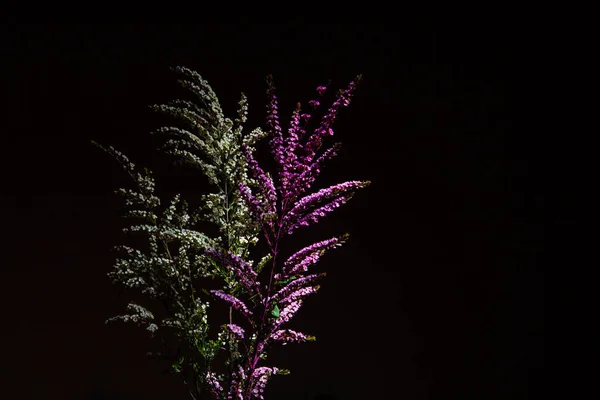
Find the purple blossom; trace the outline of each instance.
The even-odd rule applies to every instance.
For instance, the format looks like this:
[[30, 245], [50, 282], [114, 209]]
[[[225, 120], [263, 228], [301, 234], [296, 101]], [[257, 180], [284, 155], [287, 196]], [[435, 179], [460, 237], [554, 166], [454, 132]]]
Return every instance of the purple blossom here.
[[346, 203], [352, 196], [352, 194], [348, 194], [346, 195], [341, 195], [336, 198], [332, 200], [328, 203], [310, 212], [298, 217], [294, 223], [286, 224], [286, 233], [289, 234], [293, 233], [294, 230], [302, 226], [308, 226], [312, 223], [318, 222], [319, 218], [325, 217], [326, 214], [334, 210], [340, 206]]
[[[346, 202], [352, 197], [354, 190], [367, 186], [371, 182], [367, 181], [350, 181], [326, 188], [304, 197], [296, 202], [293, 208], [284, 216], [282, 225], [286, 228], [286, 233], [290, 234], [296, 229], [301, 226], [307, 226], [318, 221], [319, 217], [324, 217], [326, 213], [330, 212]], [[326, 200], [328, 202], [323, 205]]]
[[269, 103], [267, 106], [268, 111], [267, 116], [267, 124], [272, 138], [271, 143], [274, 157], [279, 164], [283, 163], [281, 150], [283, 146], [283, 136], [279, 121], [278, 110], [278, 103], [272, 76], [270, 74], [267, 81], [268, 85], [268, 91]]
[[319, 290], [320, 286], [320, 285], [302, 288], [295, 291], [280, 301], [281, 305], [286, 305], [296, 301], [300, 300], [309, 295], [315, 293]]
[[302, 304], [302, 300], [298, 300], [293, 302], [292, 302], [283, 308], [283, 309], [280, 313], [279, 317], [273, 322], [272, 331], [276, 330], [283, 324], [289, 322], [294, 315], [298, 312]]
[[276, 205], [277, 197], [275, 188], [271, 177], [261, 169], [246, 145], [242, 145], [241, 147], [247, 161], [249, 170], [253, 176], [259, 183], [261, 190], [261, 194], [264, 199], [262, 208], [263, 212], [270, 213], [276, 213]]
[[232, 380], [230, 386], [227, 399], [230, 400], [244, 400], [243, 390], [243, 386], [246, 376], [244, 369], [240, 365], [238, 370], [233, 372], [232, 376]]
[[315, 251], [307, 255], [300, 261], [295, 264], [290, 265], [288, 264], [284, 266], [284, 276], [288, 276], [296, 274], [300, 272], [306, 272], [309, 266], [313, 265], [316, 263], [323, 253], [324, 252], [319, 252]]
[[271, 340], [277, 342], [283, 342], [284, 345], [288, 343], [299, 343], [314, 340], [314, 337], [306, 335], [302, 333], [292, 330], [287, 329], [283, 330], [278, 330], [271, 335]]
[[242, 340], [244, 339], [244, 333], [245, 333], [244, 329], [234, 324], [227, 324], [226, 327], [237, 339]]
[[350, 181], [338, 184], [320, 190], [312, 194], [306, 196], [299, 200], [292, 209], [290, 212], [299, 213], [321, 202], [326, 199], [344, 194], [365, 186], [370, 183], [367, 181]]
[[213, 249], [209, 249], [204, 253], [216, 262], [226, 267], [233, 269], [240, 281], [249, 292], [258, 294], [260, 297], [260, 287], [257, 281], [257, 274], [253, 269], [252, 265], [230, 251], [224, 252]]
[[[342, 143], [335, 143], [332, 147], [328, 149], [316, 160], [309, 166], [303, 166], [301, 173], [297, 174], [294, 180], [294, 189], [293, 197], [290, 197], [290, 200], [295, 201], [296, 197], [301, 195], [308, 189], [309, 189], [321, 170], [320, 169], [324, 162], [336, 156]], [[289, 210], [282, 210], [283, 213]]]
[[279, 167], [283, 166], [285, 163], [284, 147], [282, 130], [280, 126], [278, 112], [277, 97], [275, 94], [275, 89], [272, 76], [269, 75], [268, 80], [268, 89], [269, 103], [267, 107], [268, 111], [267, 116], [267, 121], [268, 131], [271, 136], [270, 146], [271, 144], [271, 150], [276, 162]]
[[277, 373], [278, 369], [277, 367], [259, 367], [254, 370], [251, 377], [251, 380], [253, 383], [251, 390], [252, 398], [263, 400], [264, 398], [263, 394], [268, 380], [271, 375]]
[[[316, 154], [320, 147], [324, 137], [334, 135], [332, 127], [340, 107], [349, 105], [349, 100], [360, 77], [355, 81], [351, 82], [346, 90], [340, 91], [335, 102], [323, 118], [319, 126], [303, 145], [300, 141], [306, 132], [299, 125], [300, 117], [307, 121], [311, 114], [301, 114], [299, 103], [293, 114], [285, 141], [279, 124], [276, 92], [270, 75], [268, 81], [269, 86], [268, 93], [270, 99], [267, 118], [272, 138], [270, 142], [272, 152], [278, 167], [280, 199], [283, 207], [289, 207], [301, 193], [308, 189], [320, 171], [323, 162], [336, 155], [339, 148], [337, 144], [320, 156]], [[251, 154], [246, 149], [249, 166], [255, 177], [264, 186], [262, 195], [267, 199], [269, 204], [265, 204], [259, 208], [255, 201], [251, 207], [255, 215], [260, 208], [258, 213], [263, 220], [273, 208], [277, 196], [273, 195], [271, 180], [265, 178], [265, 174], [258, 166]], [[319, 104], [319, 100], [312, 100], [308, 104], [316, 108]], [[322, 94], [326, 87], [320, 85], [317, 90]], [[248, 194], [244, 194], [248, 201], [252, 200]], [[302, 225], [306, 225], [306, 221], [302, 221]], [[288, 210], [281, 210], [282, 214]]]
[[209, 389], [210, 392], [215, 399], [220, 399], [224, 391], [214, 372], [210, 371], [208, 371], [206, 375], [206, 381], [208, 385]]
[[249, 209], [251, 214], [255, 221], [259, 222], [262, 227], [265, 237], [268, 243], [271, 244], [271, 240], [270, 238], [274, 233], [275, 228], [273, 218], [273, 214], [269, 214], [264, 208], [264, 205], [253, 195], [248, 187], [241, 183], [239, 185], [241, 197], [245, 202]]
[[245, 201], [249, 208], [252, 215], [257, 221], [261, 221], [265, 212], [261, 203], [251, 192], [249, 188], [245, 184], [240, 183], [239, 188], [242, 197]]
[[[284, 262], [280, 272], [275, 273], [279, 242], [283, 235], [290, 234], [300, 226], [307, 226], [315, 222], [350, 199], [356, 190], [366, 186], [370, 182], [352, 181], [339, 184], [305, 195], [320, 173], [324, 163], [336, 155], [340, 147], [339, 142], [321, 152], [322, 144], [325, 138], [334, 134], [333, 125], [341, 108], [349, 105], [356, 82], [351, 82], [348, 88], [339, 92], [334, 102], [310, 136], [306, 131], [311, 114], [302, 111], [299, 103], [292, 115], [285, 139], [279, 124], [277, 99], [271, 77], [269, 77], [267, 124], [271, 136], [270, 147], [277, 169], [277, 185], [259, 166], [248, 147], [243, 148], [249, 170], [257, 185], [252, 187], [253, 192], [245, 185], [240, 185], [240, 193], [247, 204], [254, 219], [261, 224], [272, 255], [272, 263], [269, 281], [264, 293], [257, 276], [249, 264], [230, 256], [222, 255], [224, 264], [235, 270], [241, 282], [248, 288], [252, 287], [262, 294], [253, 315], [238, 298], [219, 296], [252, 320], [254, 330], [245, 369], [236, 374], [229, 391], [231, 396], [242, 388], [246, 399], [261, 398], [268, 376], [277, 371], [268, 367], [256, 367], [270, 342], [300, 342], [312, 339], [302, 333], [279, 328], [290, 321], [300, 308], [305, 297], [320, 290], [315, 281], [326, 274], [303, 275], [328, 249], [341, 245], [347, 236], [336, 237], [315, 243], [296, 252]], [[307, 103], [315, 110], [320, 104], [319, 100], [312, 100]], [[317, 92], [322, 96], [328, 87], [319, 85]], [[236, 337], [244, 338], [244, 331], [236, 333]], [[250, 376], [247, 382], [240, 372]], [[289, 278], [293, 280], [280, 282]]]
[[357, 83], [361, 78], [360, 76], [356, 78], [356, 82], [353, 81], [349, 84], [347, 89], [339, 92], [335, 101], [329, 109], [327, 114], [322, 119], [321, 123], [308, 140], [304, 148], [305, 154], [303, 158], [303, 162], [307, 163], [313, 160], [322, 143], [323, 138], [328, 135], [333, 135], [333, 131], [331, 127], [335, 121], [338, 112], [341, 107], [346, 107], [350, 104], [350, 100]]
[[220, 298], [232, 306], [233, 308], [241, 313], [253, 324], [252, 316], [253, 314], [242, 301], [235, 297], [229, 294], [223, 292], [219, 290], [211, 290], [210, 292], [214, 295]]
[[305, 132], [300, 126], [300, 116], [301, 106], [298, 102], [297, 107], [292, 116], [285, 145], [285, 150], [281, 150], [284, 154], [282, 159], [283, 163], [278, 166], [279, 174], [279, 180], [281, 184], [280, 189], [282, 193], [282, 198], [286, 198], [290, 185], [290, 181], [294, 174], [293, 173], [297, 166], [297, 157], [295, 153], [297, 146], [298, 148], [299, 141]]
[[265, 347], [265, 346], [264, 342], [259, 342], [256, 347], [256, 350], [258, 354], [263, 354]]
[[275, 294], [272, 299], [274, 301], [285, 298], [289, 295], [294, 291], [303, 287], [307, 287], [308, 286], [318, 279], [325, 276], [325, 272], [320, 274], [313, 274], [301, 277], [292, 281], [285, 286], [276, 293]]
[[315, 264], [318, 260], [328, 249], [339, 246], [344, 243], [348, 236], [348, 234], [340, 237], [336, 237], [318, 242], [317, 242], [298, 251], [291, 256], [285, 261], [283, 269], [283, 276], [286, 278], [302, 272], [306, 272], [309, 266]]

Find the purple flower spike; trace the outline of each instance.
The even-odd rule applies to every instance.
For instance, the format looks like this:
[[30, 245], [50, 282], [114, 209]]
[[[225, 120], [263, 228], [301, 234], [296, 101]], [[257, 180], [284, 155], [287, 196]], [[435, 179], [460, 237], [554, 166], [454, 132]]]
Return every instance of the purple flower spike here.
[[210, 392], [214, 398], [219, 399], [220, 399], [224, 391], [214, 372], [210, 371], [208, 371], [206, 375], [206, 381], [209, 387]]
[[281, 325], [290, 321], [294, 315], [298, 312], [302, 305], [302, 300], [299, 300], [292, 302], [283, 308], [283, 309], [280, 313], [279, 317], [277, 318], [273, 324], [272, 330], [277, 330]]
[[233, 324], [227, 324], [226, 326], [227, 328], [237, 339], [242, 340], [244, 339], [244, 333], [245, 333], [244, 329], [243, 329], [237, 325]]
[[246, 375], [244, 369], [240, 366], [237, 371], [233, 371], [232, 378], [228, 394], [227, 400], [244, 400], [243, 389], [243, 385], [245, 378], [246, 380]]
[[321, 277], [326, 275], [324, 273], [322, 274], [313, 274], [302, 277], [294, 280], [281, 289], [273, 296], [272, 300], [275, 301], [282, 299], [288, 296], [293, 292], [301, 288], [310, 286], [314, 282]]
[[237, 298], [229, 294], [223, 292], [219, 290], [211, 290], [210, 292], [215, 296], [220, 298], [226, 302], [231, 305], [232, 308], [238, 311], [248, 319], [253, 324], [252, 316], [253, 314], [243, 302]]
[[[347, 236], [336, 237], [318, 242], [304, 248], [290, 256], [276, 272], [280, 263], [280, 242], [283, 236], [302, 226], [309, 226], [349, 200], [356, 190], [367, 186], [369, 182], [351, 181], [334, 185], [311, 194], [306, 194], [320, 173], [324, 163], [336, 155], [340, 147], [339, 142], [322, 151], [322, 144], [327, 137], [334, 135], [333, 125], [341, 108], [349, 105], [356, 82], [351, 82], [347, 88], [339, 92], [335, 100], [312, 133], [307, 134], [311, 113], [302, 110], [299, 103], [291, 116], [287, 134], [284, 138], [279, 122], [277, 99], [272, 81], [269, 76], [267, 126], [271, 139], [269, 143], [277, 170], [276, 182], [260, 168], [253, 156], [251, 147], [242, 148], [252, 179], [248, 184], [251, 188], [241, 183], [240, 192], [250, 211], [252, 218], [262, 226], [270, 251], [271, 269], [267, 284], [253, 285], [259, 281], [250, 264], [232, 258], [222, 262], [235, 270], [238, 278], [247, 288], [256, 287], [260, 298], [252, 314], [239, 299], [215, 293], [253, 321], [253, 332], [248, 332], [250, 353], [245, 360], [245, 367], [230, 378], [229, 395], [233, 399], [243, 387], [244, 399], [262, 399], [265, 384], [269, 374], [276, 373], [274, 368], [258, 366], [269, 345], [278, 342], [283, 343], [302, 342], [315, 339], [302, 333], [280, 328], [292, 319], [301, 307], [305, 298], [320, 289], [316, 283], [325, 273], [306, 275], [311, 267], [316, 264], [327, 250], [342, 245]], [[244, 337], [244, 332], [237, 331], [238, 325], [227, 328], [239, 338]], [[320, 106], [320, 100], [309, 100], [308, 105], [314, 109]], [[317, 86], [317, 92], [321, 96], [327, 91], [327, 86]]]
[[264, 200], [263, 208], [266, 213], [276, 213], [276, 206], [277, 196], [273, 181], [271, 177], [261, 169], [246, 145], [242, 145], [241, 148], [246, 158], [248, 167], [254, 179], [255, 179], [259, 182], [261, 190], [261, 194]]
[[350, 100], [357, 83], [361, 78], [360, 74], [355, 81], [357, 82], [351, 81], [346, 90], [342, 90], [338, 93], [336, 101], [332, 105], [327, 114], [323, 118], [320, 125], [309, 139], [305, 146], [305, 151], [304, 162], [307, 163], [313, 160], [321, 145], [324, 136], [333, 134], [331, 127], [335, 121], [338, 112], [341, 106], [346, 107], [350, 104]]
[[336, 237], [315, 243], [300, 250], [289, 257], [287, 261], [285, 261], [283, 269], [283, 276], [286, 278], [307, 271], [309, 266], [314, 265], [325, 252], [329, 249], [340, 246], [343, 244], [348, 237], [348, 234], [340, 237]]
[[[354, 190], [367, 186], [371, 182], [353, 181], [337, 184], [325, 189], [322, 189], [297, 201], [292, 209], [287, 213], [283, 219], [283, 224], [287, 229], [287, 233], [290, 234], [296, 229], [301, 226], [307, 226], [318, 221], [319, 218], [324, 216], [349, 200], [352, 196]], [[323, 205], [324, 201], [328, 203]]]
[[248, 206], [252, 215], [256, 221], [263, 221], [264, 216], [267, 212], [263, 209], [263, 204], [253, 195], [248, 187], [242, 184], [239, 184], [240, 193], [242, 197]]
[[268, 380], [270, 376], [277, 373], [278, 368], [274, 367], [257, 367], [254, 371], [251, 377], [253, 383], [251, 392], [252, 394], [252, 399], [264, 400], [263, 394]]
[[311, 294], [315, 293], [319, 290], [320, 286], [319, 285], [312, 287], [306, 287], [295, 291], [280, 301], [281, 304], [285, 306], [294, 302], [301, 300]]
[[283, 342], [282, 344], [284, 345], [288, 343], [299, 343], [313, 340], [314, 342], [315, 338], [313, 336], [309, 336], [297, 331], [287, 329], [285, 330], [279, 330], [273, 333], [271, 337], [272, 340], [278, 342]]
[[204, 253], [216, 262], [224, 266], [233, 270], [240, 281], [250, 293], [257, 294], [260, 298], [260, 287], [257, 281], [257, 274], [254, 270], [251, 264], [247, 262], [240, 257], [229, 251], [225, 253], [214, 249], [209, 249]]
[[268, 95], [270, 99], [269, 104], [267, 107], [268, 111], [267, 120], [268, 129], [271, 136], [270, 144], [272, 153], [278, 166], [280, 167], [284, 165], [283, 138], [282, 130], [280, 126], [278, 112], [277, 97], [275, 94], [275, 87], [273, 81], [272, 76], [268, 76], [268, 83], [269, 87], [268, 91]]

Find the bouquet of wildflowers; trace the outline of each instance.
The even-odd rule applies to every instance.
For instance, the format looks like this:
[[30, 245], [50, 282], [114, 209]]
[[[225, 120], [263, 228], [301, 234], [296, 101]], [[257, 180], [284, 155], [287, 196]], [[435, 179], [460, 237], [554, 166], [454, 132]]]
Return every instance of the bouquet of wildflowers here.
[[[125, 155], [113, 148], [99, 146], [113, 155], [133, 179], [135, 188], [118, 190], [124, 197], [131, 223], [124, 230], [143, 235], [148, 244], [139, 248], [118, 245], [119, 254], [110, 275], [114, 282], [139, 291], [155, 304], [161, 305], [165, 318], [159, 318], [144, 306], [130, 302], [127, 313], [107, 320], [134, 321], [161, 339], [166, 352], [152, 354], [172, 361], [171, 370], [181, 375], [193, 398], [232, 399], [241, 400], [262, 399], [268, 379], [273, 375], [288, 374], [287, 370], [265, 364], [268, 350], [274, 346], [311, 341], [314, 337], [285, 327], [301, 307], [306, 297], [318, 291], [320, 279], [326, 274], [313, 272], [313, 267], [328, 250], [341, 246], [348, 238], [347, 234], [315, 242], [285, 257], [280, 252], [282, 242], [296, 230], [314, 224], [350, 199], [357, 190], [368, 185], [369, 181], [349, 181], [311, 192], [311, 188], [326, 162], [338, 153], [339, 143], [327, 146], [326, 139], [334, 134], [333, 125], [341, 109], [349, 105], [360, 76], [339, 92], [314, 129], [309, 130], [309, 123], [320, 106], [320, 100], [309, 100], [309, 110], [303, 110], [299, 104], [293, 113], [285, 136], [280, 125], [277, 98], [271, 76], [268, 80], [269, 99], [266, 129], [255, 129], [245, 134], [243, 127], [248, 110], [246, 97], [242, 94], [236, 120], [225, 118], [215, 93], [200, 75], [186, 68], [177, 67], [181, 85], [196, 95], [196, 101], [177, 100], [169, 104], [154, 106], [156, 110], [173, 116], [182, 124], [159, 129], [156, 133], [165, 137], [164, 150], [179, 161], [198, 167], [215, 191], [202, 195], [201, 203], [192, 210], [178, 194], [162, 210], [155, 192], [155, 182], [149, 170], [140, 171]], [[272, 174], [263, 170], [254, 156], [256, 143], [267, 138], [277, 170]], [[229, 307], [228, 322], [217, 327], [209, 322], [209, 305], [220, 301]], [[200, 228], [207, 223], [216, 226], [218, 234], [210, 236]], [[175, 350], [164, 339], [167, 333], [176, 335], [178, 346]], [[253, 258], [261, 240], [265, 243], [266, 253]], [[316, 91], [322, 99], [328, 88], [320, 85]]]

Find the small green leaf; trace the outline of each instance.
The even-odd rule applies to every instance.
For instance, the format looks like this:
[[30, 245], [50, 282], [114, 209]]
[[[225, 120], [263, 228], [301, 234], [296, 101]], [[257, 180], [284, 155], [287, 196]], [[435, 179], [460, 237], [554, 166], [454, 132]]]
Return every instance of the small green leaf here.
[[280, 314], [280, 311], [277, 304], [276, 304], [271, 312], [271, 315], [276, 318], [278, 318]]
[[181, 366], [184, 360], [184, 357], [180, 357], [178, 361], [172, 365], [173, 370], [176, 372], [181, 372]]

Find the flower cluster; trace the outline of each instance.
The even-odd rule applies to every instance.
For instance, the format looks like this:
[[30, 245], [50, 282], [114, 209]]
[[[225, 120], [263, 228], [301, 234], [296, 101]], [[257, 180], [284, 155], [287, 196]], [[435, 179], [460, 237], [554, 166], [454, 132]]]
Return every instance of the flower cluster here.
[[309, 341], [313, 341], [316, 339], [312, 336], [309, 336], [297, 331], [286, 329], [284, 330], [278, 330], [274, 332], [271, 336], [271, 341], [278, 341], [285, 345], [289, 343], [299, 343]]
[[[300, 299], [304, 298], [311, 294], [315, 293], [319, 290], [320, 286], [316, 285], [317, 286], [311, 286], [302, 288], [295, 291], [291, 293], [287, 296], [283, 298], [280, 302], [282, 305], [286, 305], [300, 301]], [[283, 312], [280, 314], [284, 314]]]
[[224, 392], [224, 390], [219, 381], [215, 373], [209, 370], [206, 374], [205, 380], [208, 385], [209, 391], [213, 398], [217, 399], [221, 399]]
[[238, 339], [240, 340], [244, 339], [244, 329], [234, 324], [227, 324], [226, 326], [229, 331]]
[[[337, 237], [314, 243], [298, 251], [292, 255], [284, 262], [283, 273], [281, 274], [281, 278], [286, 279], [299, 273], [307, 271], [310, 266], [315, 264], [324, 253], [329, 249], [341, 246], [350, 235], [346, 234], [340, 237]], [[278, 275], [275, 279], [281, 279]]]
[[282, 228], [285, 233], [290, 234], [296, 229], [301, 226], [308, 226], [312, 223], [316, 223], [319, 219], [340, 206], [344, 204], [353, 196], [356, 189], [365, 187], [371, 182], [351, 181], [332, 186], [328, 188], [322, 189], [317, 192], [302, 198], [296, 202], [292, 209], [283, 216], [282, 221]]
[[249, 322], [253, 323], [252, 316], [253, 314], [248, 308], [244, 302], [228, 293], [225, 293], [219, 290], [211, 290], [210, 292], [217, 297], [221, 299], [230, 305], [234, 309], [238, 311], [249, 320]]
[[[336, 237], [309, 245], [293, 254], [279, 267], [276, 263], [281, 239], [301, 226], [311, 225], [349, 200], [357, 190], [366, 187], [370, 181], [350, 181], [306, 194], [321, 171], [323, 163], [337, 154], [339, 147], [338, 142], [322, 152], [320, 150], [326, 136], [334, 135], [332, 127], [339, 110], [349, 104], [357, 82], [351, 82], [348, 88], [339, 92], [335, 101], [311, 135], [307, 135], [307, 124], [311, 118], [311, 113], [303, 113], [299, 103], [292, 115], [288, 132], [285, 138], [279, 122], [277, 98], [272, 80], [269, 76], [268, 94], [270, 99], [267, 109], [267, 130], [271, 137], [269, 144], [277, 167], [277, 186], [271, 176], [260, 167], [249, 148], [243, 148], [249, 173], [254, 179], [255, 184], [252, 188], [244, 183], [240, 183], [240, 191], [252, 216], [261, 227], [273, 257], [269, 282], [261, 295], [262, 314], [259, 310], [253, 315], [253, 328], [257, 332], [253, 337], [253, 352], [247, 360], [245, 374], [254, 378], [257, 371], [266, 371], [265, 367], [258, 367], [258, 362], [270, 344], [308, 341], [313, 338], [302, 333], [279, 328], [291, 320], [300, 309], [306, 297], [318, 291], [319, 287], [315, 282], [326, 274], [306, 274], [327, 250], [342, 245], [348, 236]], [[249, 388], [254, 387], [251, 378], [246, 387], [250, 397], [260, 395], [263, 391]], [[315, 111], [321, 103], [312, 99], [309, 103]], [[317, 92], [322, 96], [327, 88], [319, 85]], [[245, 286], [263, 288], [260, 284], [255, 286], [250, 282]], [[245, 269], [235, 264], [236, 271]], [[246, 279], [247, 274], [240, 278]]]
[[[129, 304], [130, 315], [112, 318], [144, 324], [153, 333], [167, 327], [175, 330], [186, 351], [173, 366], [174, 370], [192, 377], [190, 393], [195, 400], [204, 389], [216, 400], [262, 400], [268, 379], [273, 375], [283, 375], [290, 372], [277, 367], [260, 365], [271, 346], [316, 340], [313, 336], [285, 328], [301, 308], [307, 297], [319, 291], [318, 282], [326, 273], [308, 273], [328, 250], [341, 246], [348, 238], [347, 234], [316, 242], [296, 251], [286, 259], [279, 256], [282, 240], [299, 228], [312, 225], [346, 202], [360, 189], [369, 185], [369, 181], [348, 181], [309, 193], [325, 162], [338, 154], [340, 143], [334, 143], [323, 150], [326, 139], [334, 134], [333, 126], [341, 109], [349, 105], [360, 76], [337, 94], [333, 103], [323, 114], [315, 129], [308, 129], [324, 99], [308, 101], [310, 110], [303, 110], [299, 102], [293, 112], [285, 136], [280, 124], [278, 102], [272, 77], [268, 77], [267, 127], [243, 134], [242, 124], [246, 122], [247, 98], [242, 94], [237, 118], [233, 121], [224, 116], [215, 94], [206, 81], [193, 71], [179, 66], [176, 71], [184, 76], [180, 84], [196, 95], [200, 103], [180, 100], [153, 108], [177, 118], [185, 127], [164, 127], [155, 132], [168, 137], [164, 147], [168, 154], [199, 168], [215, 188], [215, 192], [204, 194], [197, 210], [191, 214], [178, 194], [161, 213], [157, 209], [161, 202], [154, 193], [155, 184], [148, 171], [144, 174], [139, 173], [127, 157], [112, 148], [108, 149], [121, 163], [137, 184], [136, 190], [121, 189], [129, 209], [128, 216], [138, 221], [125, 229], [129, 232], [142, 233], [148, 237], [147, 250], [141, 250], [122, 246], [123, 256], [117, 260], [111, 278], [131, 288], [138, 289], [165, 304], [168, 317], [154, 324], [154, 315], [140, 305]], [[229, 323], [224, 323], [214, 339], [209, 338], [209, 304], [214, 298], [230, 306]], [[277, 169], [273, 175], [263, 169], [254, 157], [255, 143], [270, 136], [269, 145]], [[250, 260], [250, 247], [258, 242], [261, 230], [269, 251], [257, 261]], [[198, 291], [196, 286], [198, 279], [214, 278], [224, 285], [219, 289]], [[197, 229], [197, 222], [211, 222], [218, 228], [219, 235], [211, 237]], [[226, 372], [217, 374], [216, 357], [221, 350], [227, 352]], [[316, 87], [317, 95], [323, 97], [328, 89], [328, 84]]]
[[[300, 290], [304, 288], [313, 287], [318, 291], [318, 285], [312, 286], [317, 280], [326, 276], [325, 272], [319, 274], [315, 274], [305, 275], [293, 280], [274, 294], [273, 299], [274, 300], [284, 299], [291, 295], [294, 291]], [[306, 293], [307, 295], [311, 293]]]
[[219, 264], [219, 266], [233, 271], [235, 274], [238, 280], [245, 288], [247, 292], [260, 296], [261, 294], [259, 284], [257, 280], [258, 273], [253, 269], [252, 265], [235, 254], [230, 251], [221, 251], [214, 249], [209, 249], [204, 253], [214, 261]]
[[[311, 186], [321, 171], [324, 162], [337, 155], [340, 146], [337, 142], [322, 152], [319, 151], [326, 136], [332, 136], [334, 132], [332, 128], [340, 108], [349, 106], [355, 87], [362, 77], [358, 76], [356, 80], [351, 82], [346, 89], [339, 92], [336, 99], [312, 134], [307, 137], [306, 124], [301, 126], [301, 118], [306, 122], [312, 117], [310, 113], [301, 114], [301, 104], [298, 105], [292, 116], [288, 133], [285, 139], [280, 125], [278, 113], [278, 101], [272, 79], [268, 79], [269, 87], [268, 91], [269, 99], [267, 118], [267, 130], [271, 136], [270, 145], [272, 154], [277, 166], [278, 187], [276, 192], [273, 178], [261, 169], [251, 153], [246, 149], [247, 164], [251, 175], [259, 182], [256, 196], [244, 183], [240, 184], [240, 189], [253, 216], [262, 226], [270, 245], [273, 246], [280, 229], [286, 234], [290, 234], [300, 226], [308, 226], [346, 202], [351, 198], [355, 190], [367, 186], [369, 182], [352, 181], [333, 186], [308, 196], [300, 198]], [[320, 105], [319, 101], [312, 99], [309, 103], [314, 109]], [[319, 86], [316, 91], [321, 95], [326, 91], [326, 86]], [[276, 201], [281, 202], [278, 210]]]
[[277, 373], [278, 369], [277, 367], [259, 367], [253, 372], [252, 377], [253, 384], [251, 393], [254, 398], [262, 400], [264, 399], [263, 394], [267, 382], [270, 376]]

